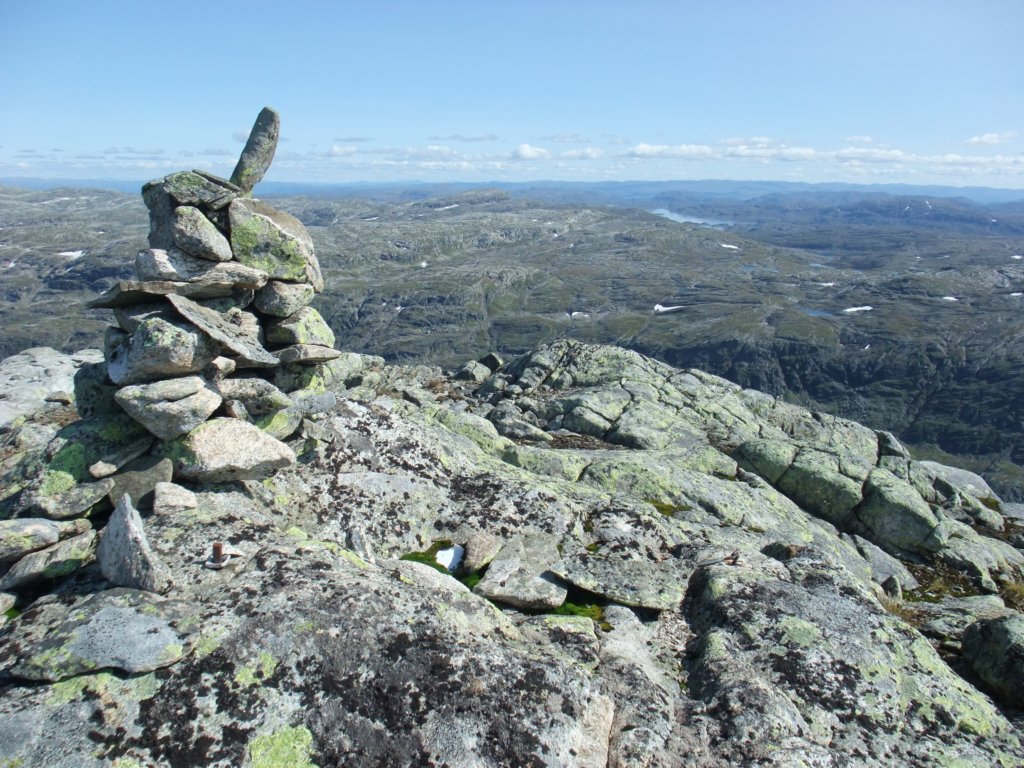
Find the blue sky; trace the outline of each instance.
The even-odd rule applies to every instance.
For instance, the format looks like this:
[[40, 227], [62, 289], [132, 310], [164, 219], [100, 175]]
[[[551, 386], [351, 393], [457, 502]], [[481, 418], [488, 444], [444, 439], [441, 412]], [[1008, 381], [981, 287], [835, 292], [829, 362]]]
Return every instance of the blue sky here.
[[146, 179], [191, 166], [229, 175], [253, 119], [265, 104], [281, 111], [283, 140], [268, 180], [289, 181], [740, 179], [929, 183], [1024, 188], [1024, 3], [1017, 0], [872, 0], [647, 2], [560, 0], [358, 2], [233, 0], [154, 2], [11, 0], [0, 5], [0, 176]]

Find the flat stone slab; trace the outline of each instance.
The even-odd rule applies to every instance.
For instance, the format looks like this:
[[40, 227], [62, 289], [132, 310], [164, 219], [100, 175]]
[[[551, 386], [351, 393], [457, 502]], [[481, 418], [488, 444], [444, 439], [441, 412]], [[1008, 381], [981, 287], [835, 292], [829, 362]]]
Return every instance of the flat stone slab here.
[[0, 390], [5, 396], [0, 402], [0, 427], [5, 426], [19, 416], [32, 413], [42, 408], [47, 398], [58, 392], [73, 392], [75, 388], [75, 374], [83, 364], [93, 364], [103, 362], [101, 350], [85, 350], [72, 354], [66, 354], [49, 347], [34, 347], [0, 360]]
[[168, 295], [167, 299], [174, 307], [180, 315], [235, 355], [247, 366], [265, 367], [276, 366], [279, 359], [259, 344], [242, 328], [225, 319], [223, 314], [202, 306], [184, 296]]
[[129, 385], [117, 391], [115, 399], [122, 409], [158, 438], [169, 440], [186, 433], [207, 419], [221, 405], [222, 397], [200, 376], [189, 376], [145, 384]]
[[667, 562], [662, 563], [644, 560], [630, 560], [593, 553], [583, 553], [564, 559], [552, 565], [550, 570], [560, 578], [580, 588], [602, 596], [621, 604], [658, 610], [677, 610], [684, 599], [687, 582], [685, 576]]
[[114, 474], [126, 465], [151, 449], [154, 443], [153, 437], [149, 435], [145, 435], [131, 442], [122, 448], [104, 455], [101, 459], [89, 467], [90, 476], [98, 479], [107, 477]]
[[65, 538], [83, 533], [91, 527], [88, 521], [82, 520], [59, 522], [43, 518], [20, 518], [12, 520], [0, 520], [0, 564], [13, 562], [30, 553], [50, 546]]
[[154, 594], [130, 589], [119, 588], [96, 593], [70, 606], [52, 603], [11, 626], [11, 638], [21, 650], [10, 674], [22, 680], [55, 682], [84, 674], [91, 674], [103, 669], [113, 669], [132, 674], [147, 672], [176, 663], [191, 649], [190, 635], [176, 627], [185, 619], [197, 613], [195, 607], [184, 601], [163, 599]]
[[28, 510], [50, 520], [67, 520], [85, 515], [94, 506], [105, 498], [113, 486], [113, 481], [105, 479], [94, 483], [81, 483], [64, 492], [50, 496], [37, 496], [33, 498]]
[[168, 194], [180, 205], [192, 206], [212, 210], [218, 210], [225, 207], [241, 193], [240, 189], [229, 181], [200, 170], [176, 172], [163, 178], [163, 190]]
[[532, 536], [518, 537], [506, 542], [491, 562], [486, 574], [473, 589], [475, 593], [494, 601], [526, 609], [546, 609], [560, 607], [567, 595], [567, 589], [550, 576], [550, 567], [560, 559], [556, 537], [538, 534]]
[[30, 553], [18, 560], [0, 580], [0, 591], [17, 591], [39, 585], [48, 581], [56, 581], [69, 575], [90, 560], [93, 555], [96, 537], [96, 531], [89, 529], [83, 533], [57, 543], [45, 549]]
[[296, 344], [274, 352], [278, 361], [282, 364], [296, 363], [301, 364], [310, 364], [321, 363], [341, 357], [342, 352], [331, 347], [311, 344]]
[[192, 256], [177, 249], [149, 249], [138, 252], [135, 261], [136, 277], [141, 281], [161, 281], [216, 284], [231, 283], [238, 289], [261, 289], [267, 283], [267, 274], [263, 271], [248, 267], [233, 261], [216, 262]]
[[206, 422], [169, 446], [169, 452], [173, 457], [180, 477], [203, 482], [217, 482], [241, 479], [257, 479], [277, 469], [293, 464], [296, 460], [294, 452], [285, 444], [262, 431], [251, 423], [231, 418], [215, 418]]
[[197, 299], [209, 299], [230, 297], [239, 290], [233, 281], [226, 279], [222, 282], [212, 281], [191, 283], [178, 281], [120, 281], [97, 298], [87, 303], [88, 308], [108, 308], [112, 309], [157, 301], [161, 296], [176, 295]]

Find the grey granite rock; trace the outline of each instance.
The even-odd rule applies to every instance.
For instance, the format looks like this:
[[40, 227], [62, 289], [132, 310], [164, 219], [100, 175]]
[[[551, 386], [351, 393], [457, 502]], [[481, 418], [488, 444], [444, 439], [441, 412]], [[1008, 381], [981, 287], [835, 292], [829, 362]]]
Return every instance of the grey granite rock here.
[[967, 627], [963, 637], [964, 656], [990, 691], [1002, 701], [1016, 707], [1024, 707], [1024, 615], [1015, 613], [1001, 617], [981, 619]]
[[84, 364], [101, 362], [103, 354], [98, 350], [85, 350], [72, 354], [66, 354], [48, 347], [34, 347], [0, 361], [0, 391], [5, 395], [0, 401], [0, 429], [19, 416], [29, 414], [41, 409], [46, 399], [56, 392], [75, 392], [75, 375]]
[[307, 344], [333, 347], [335, 343], [335, 337], [331, 329], [317, 310], [311, 307], [306, 306], [300, 308], [293, 314], [285, 318], [268, 324], [266, 330], [266, 338], [269, 343], [280, 345]]
[[224, 314], [201, 306], [185, 297], [170, 295], [167, 298], [181, 316], [197, 327], [205, 334], [235, 357], [238, 363], [247, 366], [264, 367], [278, 365], [277, 358], [260, 345], [245, 328], [233, 322]]
[[235, 259], [245, 265], [266, 272], [272, 278], [298, 283], [309, 283], [318, 292], [323, 289], [323, 279], [310, 236], [300, 221], [292, 216], [256, 200], [239, 198], [230, 203], [229, 212], [231, 227], [231, 246]]
[[105, 479], [94, 483], [79, 483], [63, 492], [47, 496], [39, 494], [33, 496], [28, 506], [28, 511], [53, 520], [66, 520], [86, 515], [95, 506], [103, 501], [113, 486], [113, 480]]
[[0, 563], [11, 563], [30, 553], [50, 546], [65, 538], [83, 533], [92, 527], [86, 520], [80, 520], [65, 522], [57, 522], [44, 518], [21, 518], [13, 520], [0, 520]]
[[178, 205], [193, 206], [206, 210], [218, 210], [227, 206], [241, 191], [238, 187], [230, 182], [203, 171], [183, 171], [163, 177], [163, 189]]
[[255, 294], [255, 306], [262, 313], [269, 316], [283, 318], [291, 316], [311, 302], [315, 294], [313, 286], [307, 283], [290, 283], [277, 280], [271, 280]]
[[124, 385], [140, 383], [186, 375], [200, 371], [219, 354], [217, 346], [209, 336], [188, 323], [167, 321], [160, 318], [153, 318], [141, 322], [132, 334], [113, 344], [108, 357], [108, 376], [115, 384]]
[[136, 257], [135, 264], [136, 279], [140, 281], [164, 281], [219, 285], [229, 284], [238, 289], [260, 289], [267, 283], [266, 273], [232, 261], [217, 262], [195, 257], [176, 249], [149, 249], [140, 252]]
[[267, 380], [255, 377], [236, 377], [224, 379], [216, 383], [215, 387], [224, 399], [240, 401], [251, 416], [263, 416], [291, 406], [293, 402], [289, 397]]
[[231, 183], [238, 186], [243, 194], [248, 194], [263, 177], [270, 165], [275, 154], [280, 132], [280, 117], [277, 111], [269, 107], [264, 107], [257, 117], [238, 162], [231, 176]]
[[567, 590], [549, 571], [559, 559], [555, 538], [541, 535], [532, 535], [507, 541], [491, 562], [485, 575], [474, 588], [474, 592], [491, 600], [521, 608], [536, 609], [559, 607], [566, 598]]
[[153, 495], [157, 484], [171, 481], [173, 466], [169, 459], [156, 456], [148, 456], [136, 459], [124, 466], [121, 471], [110, 479], [113, 483], [108, 495], [111, 504], [116, 506], [125, 495], [132, 499], [137, 509], [146, 510], [151, 509], [153, 502]]
[[207, 217], [197, 208], [190, 206], [179, 206], [174, 211], [174, 224], [173, 228], [174, 244], [185, 253], [199, 258], [217, 262], [229, 262], [232, 258], [232, 249], [227, 239]]
[[208, 280], [201, 282], [159, 281], [118, 281], [115, 285], [86, 305], [91, 308], [106, 308], [115, 309], [159, 301], [162, 297], [173, 294], [189, 297], [197, 300], [222, 299], [244, 294], [252, 289], [239, 288], [225, 273], [223, 281]]
[[206, 422], [176, 441], [171, 451], [177, 473], [185, 478], [205, 482], [258, 478], [296, 462], [295, 454], [288, 446], [249, 423], [231, 418], [215, 418]]
[[280, 364], [289, 364], [312, 365], [326, 362], [342, 357], [342, 352], [331, 347], [313, 344], [295, 344], [273, 352]]
[[156, 437], [166, 440], [172, 439], [189, 431], [207, 419], [221, 404], [223, 397], [200, 376], [189, 376], [144, 384], [131, 385], [121, 388], [115, 395], [115, 399], [124, 410]]
[[150, 450], [154, 444], [153, 435], [146, 434], [104, 455], [96, 462], [89, 467], [89, 472], [91, 476], [97, 479], [105, 478], [116, 473], [127, 464], [138, 458]]
[[154, 491], [153, 510], [155, 515], [170, 515], [198, 508], [198, 500], [194, 492], [175, 483], [167, 481], [162, 481], [155, 484]]
[[129, 495], [122, 495], [102, 535], [97, 551], [97, 558], [104, 577], [115, 586], [159, 593], [167, 593], [174, 585], [171, 573], [149, 546], [140, 515], [132, 505]]
[[688, 569], [680, 570], [673, 561], [652, 562], [648, 560], [584, 552], [561, 560], [551, 566], [551, 572], [564, 581], [592, 593], [602, 596], [615, 603], [658, 610], [675, 610], [679, 608], [685, 594]]
[[26, 555], [16, 562], [0, 579], [0, 591], [19, 591], [29, 588], [35, 588], [65, 578], [92, 559], [95, 545], [96, 532], [90, 528], [83, 533], [64, 540], [44, 549]]

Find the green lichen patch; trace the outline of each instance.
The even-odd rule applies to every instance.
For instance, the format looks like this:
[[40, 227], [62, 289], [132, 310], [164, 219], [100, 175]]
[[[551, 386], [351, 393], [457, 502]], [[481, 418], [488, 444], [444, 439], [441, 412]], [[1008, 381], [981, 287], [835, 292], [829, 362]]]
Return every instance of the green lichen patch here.
[[311, 758], [313, 740], [312, 733], [302, 726], [284, 728], [274, 732], [257, 736], [250, 742], [249, 752], [252, 768], [318, 768]]
[[678, 512], [692, 511], [692, 507], [685, 504], [676, 504], [652, 498], [649, 498], [644, 500], [656, 509], [660, 514], [671, 517]]

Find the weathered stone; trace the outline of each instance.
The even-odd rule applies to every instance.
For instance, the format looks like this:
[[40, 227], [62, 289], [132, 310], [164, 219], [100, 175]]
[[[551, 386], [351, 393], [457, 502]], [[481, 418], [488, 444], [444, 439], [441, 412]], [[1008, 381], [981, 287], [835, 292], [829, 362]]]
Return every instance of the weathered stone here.
[[231, 358], [223, 357], [215, 357], [207, 367], [203, 369], [203, 376], [212, 382], [220, 382], [230, 375], [236, 370], [237, 364]]
[[97, 298], [87, 303], [89, 308], [108, 308], [113, 309], [154, 302], [170, 294], [189, 297], [198, 300], [225, 298], [252, 290], [239, 288], [231, 281], [227, 279], [223, 282], [199, 282], [193, 283], [173, 281], [120, 281]]
[[[146, 303], [114, 308], [113, 313], [118, 328], [124, 332], [129, 334], [135, 331], [140, 323], [148, 319], [159, 318], [168, 321], [176, 320], [176, 314], [170, 306], [164, 301], [155, 302], [147, 301]], [[112, 336], [106, 345], [108, 349], [116, 344], [118, 334], [108, 331], [108, 335]]]
[[269, 107], [264, 107], [257, 117], [238, 162], [231, 176], [231, 182], [239, 187], [243, 194], [248, 194], [263, 177], [270, 166], [275, 154], [280, 132], [280, 117], [277, 111]]
[[168, 482], [172, 479], [173, 465], [169, 459], [156, 456], [148, 456], [134, 461], [125, 466], [121, 472], [111, 478], [113, 485], [108, 495], [111, 503], [116, 506], [125, 495], [134, 500], [138, 509], [148, 509], [152, 506], [155, 487], [159, 482]]
[[216, 388], [224, 399], [240, 401], [244, 404], [247, 413], [253, 416], [263, 416], [293, 405], [290, 398], [270, 382], [260, 378], [225, 378], [215, 384]]
[[254, 418], [253, 423], [267, 434], [279, 440], [283, 440], [294, 434], [301, 427], [303, 413], [299, 408], [289, 407], [261, 417]]
[[0, 361], [0, 390], [3, 394], [0, 404], [0, 429], [19, 416], [32, 413], [40, 409], [47, 398], [60, 391], [75, 392], [75, 376], [83, 365], [101, 363], [102, 353], [98, 350], [85, 350], [72, 354], [66, 354], [48, 347], [34, 347]]
[[114, 474], [127, 464], [150, 450], [154, 443], [153, 436], [146, 434], [118, 449], [107, 454], [89, 467], [89, 472], [92, 477], [99, 479], [107, 477]]
[[492, 371], [486, 366], [476, 361], [471, 361], [467, 363], [455, 373], [454, 378], [461, 381], [468, 381], [476, 383], [482, 383], [491, 375]]
[[97, 558], [104, 577], [114, 585], [164, 594], [173, 587], [174, 583], [170, 572], [150, 548], [139, 512], [132, 506], [131, 497], [122, 494], [104, 531], [97, 550]]
[[677, 610], [686, 592], [685, 574], [674, 568], [671, 562], [660, 563], [605, 555], [598, 553], [582, 553], [563, 559], [551, 566], [551, 573], [580, 588], [603, 596], [616, 603], [658, 610]]
[[1006, 703], [1016, 707], [1024, 707], [1024, 615], [1016, 613], [998, 618], [979, 620], [968, 627], [963, 636], [963, 652], [973, 669], [992, 693]]
[[114, 669], [130, 674], [143, 673], [176, 663], [190, 648], [189, 634], [176, 628], [179, 622], [190, 617], [195, 609], [184, 601], [166, 600], [148, 592], [118, 588], [92, 594], [68, 606], [58, 604], [47, 607], [41, 628], [20, 623], [13, 631], [20, 648], [18, 663], [10, 670], [13, 676], [22, 680], [54, 682], [107, 669]]
[[333, 347], [335, 343], [335, 337], [330, 327], [316, 309], [307, 306], [301, 308], [289, 317], [268, 324], [266, 330], [266, 338], [269, 343], [283, 345], [301, 344], [318, 345], [329, 347]]
[[504, 365], [504, 360], [500, 355], [495, 352], [490, 352], [477, 361], [489, 369], [490, 372], [495, 372]]
[[843, 538], [847, 538], [857, 549], [870, 567], [873, 580], [880, 585], [884, 585], [889, 579], [895, 579], [901, 590], [912, 590], [920, 586], [917, 580], [901, 561], [874, 544], [860, 536], [849, 536], [844, 533]]
[[232, 249], [227, 239], [207, 217], [197, 208], [190, 206], [180, 206], [174, 210], [174, 244], [182, 251], [193, 256], [217, 262], [226, 262], [232, 260]]
[[309, 365], [322, 363], [342, 357], [341, 351], [327, 346], [308, 344], [294, 344], [294, 345], [277, 350], [274, 353], [281, 364], [298, 364]]
[[53, 520], [65, 520], [86, 515], [91, 509], [105, 498], [113, 486], [113, 481], [108, 478], [94, 483], [80, 483], [63, 492], [52, 495], [44, 495], [40, 494], [33, 496], [28, 507], [28, 511]]
[[170, 450], [178, 472], [182, 477], [205, 482], [215, 482], [239, 479], [254, 479], [296, 462], [295, 454], [287, 445], [268, 435], [252, 424], [232, 418], [215, 418], [201, 425], [187, 435], [175, 441]]
[[948, 537], [940, 527], [939, 521], [918, 493], [908, 484], [884, 469], [875, 469], [870, 474], [864, 486], [864, 502], [857, 510], [857, 522], [867, 530], [870, 539], [888, 551], [935, 552], [941, 549]]
[[567, 590], [551, 576], [550, 567], [560, 559], [554, 537], [539, 535], [517, 537], [505, 543], [500, 551], [491, 562], [485, 575], [474, 588], [474, 592], [491, 600], [521, 608], [534, 609], [554, 608], [560, 606], [566, 598]]
[[195, 493], [190, 490], [172, 482], [157, 482], [154, 488], [153, 512], [157, 515], [169, 515], [197, 508], [198, 500]]
[[[108, 376], [115, 384], [124, 385], [142, 383], [185, 375], [199, 371], [218, 355], [217, 346], [206, 333], [200, 333], [194, 326], [180, 322], [171, 322], [156, 317], [142, 322], [130, 336], [114, 346], [108, 357]], [[181, 302], [190, 301], [179, 297], [173, 297]]]
[[267, 272], [270, 277], [291, 282], [307, 282], [318, 292], [323, 290], [323, 278], [315, 255], [312, 241], [300, 220], [256, 200], [239, 198], [230, 203], [229, 212], [231, 227], [231, 246], [235, 259], [247, 266]]
[[203, 171], [183, 171], [166, 176], [163, 180], [163, 189], [180, 205], [193, 206], [208, 210], [218, 210], [227, 206], [241, 191], [238, 187], [230, 182]]
[[315, 294], [313, 287], [307, 283], [290, 283], [277, 280], [271, 280], [257, 292], [254, 299], [256, 308], [265, 315], [284, 318], [292, 315], [311, 302]]
[[150, 228], [148, 239], [151, 248], [166, 248], [174, 246], [174, 218], [173, 213], [175, 205], [174, 201], [166, 191], [163, 178], [146, 183], [143, 187], [141, 193], [145, 204], [149, 212]]
[[19, 591], [61, 579], [69, 575], [92, 559], [95, 544], [96, 532], [90, 529], [85, 532], [59, 542], [45, 549], [33, 552], [21, 558], [0, 579], [0, 591]]
[[159, 439], [170, 440], [189, 431], [207, 419], [221, 404], [222, 398], [215, 389], [198, 375], [143, 384], [130, 385], [119, 390], [115, 395], [116, 400], [126, 412]]
[[462, 566], [464, 571], [468, 573], [475, 573], [491, 563], [500, 551], [502, 546], [501, 540], [497, 537], [486, 532], [475, 532], [466, 542], [464, 547], [465, 551]]
[[238, 362], [248, 366], [262, 367], [275, 366], [279, 363], [277, 358], [261, 346], [246, 330], [233, 323], [223, 314], [201, 306], [185, 297], [170, 295], [166, 298], [184, 318], [192, 323], [205, 334], [236, 356]]
[[30, 553], [50, 546], [65, 538], [83, 533], [92, 527], [86, 520], [78, 520], [67, 522], [56, 522], [43, 518], [20, 518], [13, 520], [0, 520], [0, 563], [9, 563], [17, 560]]
[[135, 260], [136, 279], [140, 281], [164, 281], [222, 285], [226, 283], [233, 285], [237, 289], [259, 289], [264, 286], [267, 280], [266, 273], [232, 261], [216, 262], [192, 256], [176, 249], [148, 249], [138, 253]]

